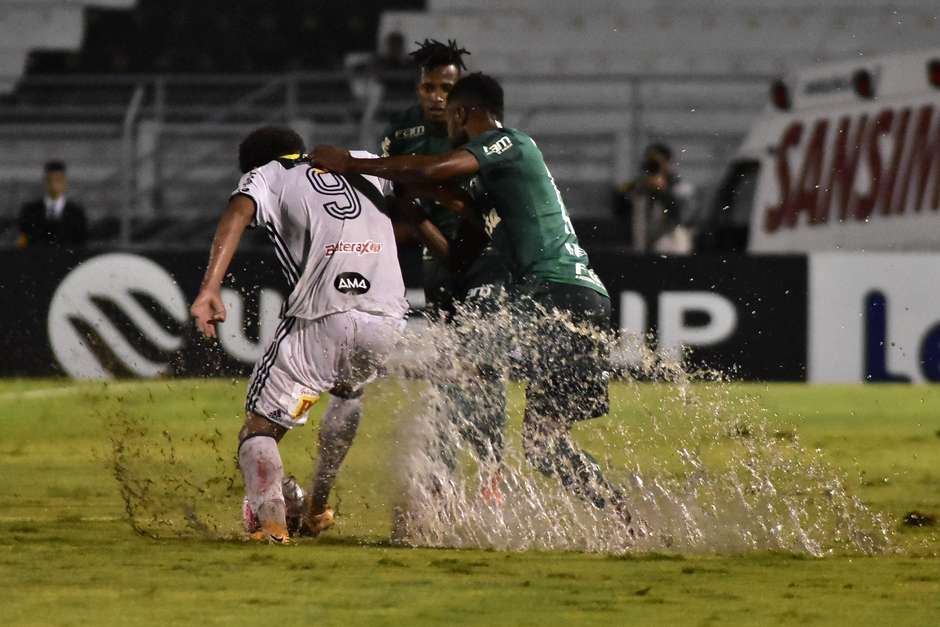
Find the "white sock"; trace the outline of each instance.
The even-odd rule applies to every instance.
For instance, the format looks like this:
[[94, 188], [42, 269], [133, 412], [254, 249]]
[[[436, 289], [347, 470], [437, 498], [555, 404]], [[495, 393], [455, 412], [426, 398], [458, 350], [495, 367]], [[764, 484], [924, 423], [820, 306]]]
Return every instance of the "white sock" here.
[[243, 441], [238, 454], [239, 465], [243, 475], [246, 495], [250, 506], [262, 523], [270, 522], [286, 526], [284, 498], [282, 491], [282, 483], [284, 471], [276, 441], [272, 437], [259, 436]]
[[333, 395], [328, 409], [321, 419], [319, 438], [318, 462], [313, 484], [312, 497], [312, 510], [316, 512], [322, 511], [326, 506], [339, 469], [354, 439], [361, 416], [361, 399], [343, 399]]

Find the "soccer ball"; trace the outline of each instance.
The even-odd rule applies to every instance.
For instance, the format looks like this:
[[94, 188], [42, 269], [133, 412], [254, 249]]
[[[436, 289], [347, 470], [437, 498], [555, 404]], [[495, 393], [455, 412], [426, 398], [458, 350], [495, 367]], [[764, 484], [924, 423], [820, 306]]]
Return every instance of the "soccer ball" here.
[[282, 482], [282, 491], [285, 499], [286, 519], [288, 530], [292, 536], [297, 534], [300, 529], [305, 508], [305, 492], [292, 475], [288, 475]]

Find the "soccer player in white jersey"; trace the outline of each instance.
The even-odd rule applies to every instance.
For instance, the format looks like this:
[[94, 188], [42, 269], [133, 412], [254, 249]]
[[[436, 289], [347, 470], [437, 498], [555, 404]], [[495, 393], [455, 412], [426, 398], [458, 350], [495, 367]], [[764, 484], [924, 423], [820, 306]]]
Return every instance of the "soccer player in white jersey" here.
[[190, 310], [199, 329], [207, 337], [216, 337], [216, 323], [226, 320], [220, 287], [246, 226], [265, 228], [291, 290], [283, 307], [281, 323], [262, 358], [256, 363], [248, 388], [245, 423], [239, 434], [238, 459], [246, 490], [245, 519], [252, 537], [280, 543], [289, 541], [282, 484], [284, 470], [276, 443], [287, 431], [306, 422], [308, 411], [323, 392], [330, 392], [330, 405], [321, 419], [318, 463], [311, 491], [305, 502], [300, 534], [315, 535], [333, 525], [333, 514], [327, 503], [338, 470], [350, 446], [360, 420], [362, 388], [373, 379], [399, 337], [407, 307], [392, 226], [382, 209], [389, 182], [375, 177], [341, 176], [313, 168], [305, 157], [303, 140], [288, 128], [266, 127], [252, 132], [239, 146], [239, 166], [244, 174], [217, 228], [201, 290]]

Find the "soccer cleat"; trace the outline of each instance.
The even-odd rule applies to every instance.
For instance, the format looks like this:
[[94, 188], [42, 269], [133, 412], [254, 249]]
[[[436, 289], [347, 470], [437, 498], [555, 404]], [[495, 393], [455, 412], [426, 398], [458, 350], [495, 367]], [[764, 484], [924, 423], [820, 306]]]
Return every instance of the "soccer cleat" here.
[[249, 534], [250, 539], [256, 541], [266, 541], [272, 544], [276, 544], [285, 545], [290, 544], [290, 538], [286, 526], [273, 523], [268, 524], [262, 524], [261, 528]]
[[335, 525], [335, 517], [332, 508], [326, 508], [321, 514], [308, 514], [304, 516], [300, 526], [299, 535], [306, 537], [315, 537], [322, 533]]
[[[285, 502], [285, 512], [288, 534], [293, 536], [299, 532], [302, 521], [304, 505], [304, 492], [292, 475], [288, 475], [282, 482], [282, 492]], [[245, 530], [249, 535], [261, 531], [261, 524], [258, 516], [250, 507], [247, 496], [243, 499], [242, 516]]]
[[257, 515], [250, 506], [246, 497], [243, 502], [243, 524], [250, 540], [259, 541], [267, 541], [274, 544], [289, 544], [289, 534], [286, 526], [276, 522], [272, 522], [262, 523]]

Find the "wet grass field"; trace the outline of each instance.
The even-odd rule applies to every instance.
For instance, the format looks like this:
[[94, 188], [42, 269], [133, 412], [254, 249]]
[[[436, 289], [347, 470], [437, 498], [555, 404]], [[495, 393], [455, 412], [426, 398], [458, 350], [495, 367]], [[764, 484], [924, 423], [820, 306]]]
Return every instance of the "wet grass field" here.
[[[231, 478], [245, 382], [221, 380], [90, 383], [30, 380], [0, 382], [0, 583], [5, 594], [0, 609], [5, 624], [371, 624], [836, 625], [927, 625], [940, 623], [940, 463], [940, 387], [737, 385], [700, 390], [732, 408], [740, 400], [783, 441], [796, 438], [844, 473], [846, 484], [867, 504], [884, 515], [894, 533], [891, 547], [877, 557], [835, 551], [825, 557], [762, 551], [739, 554], [659, 552], [632, 555], [403, 548], [389, 544], [390, 512], [399, 491], [394, 465], [399, 423], [416, 410], [417, 384], [379, 383], [368, 393], [361, 431], [338, 483], [339, 524], [322, 538], [283, 547], [249, 544], [237, 539], [240, 484], [220, 485], [218, 475]], [[617, 459], [618, 447], [608, 425], [641, 425], [659, 419], [658, 412], [683, 412], [673, 387], [665, 385], [621, 383], [612, 387], [613, 413], [600, 421], [578, 425], [577, 439], [608, 459]], [[134, 511], [138, 532], [129, 524], [127, 504], [116, 476], [123, 471], [152, 498], [188, 500], [192, 516], [179, 516], [177, 509]], [[304, 478], [310, 472], [319, 403], [308, 426], [284, 439], [283, 450], [287, 469]], [[512, 388], [510, 439], [517, 435], [522, 403], [520, 387]], [[651, 458], [665, 454], [665, 445], [642, 452]]]

